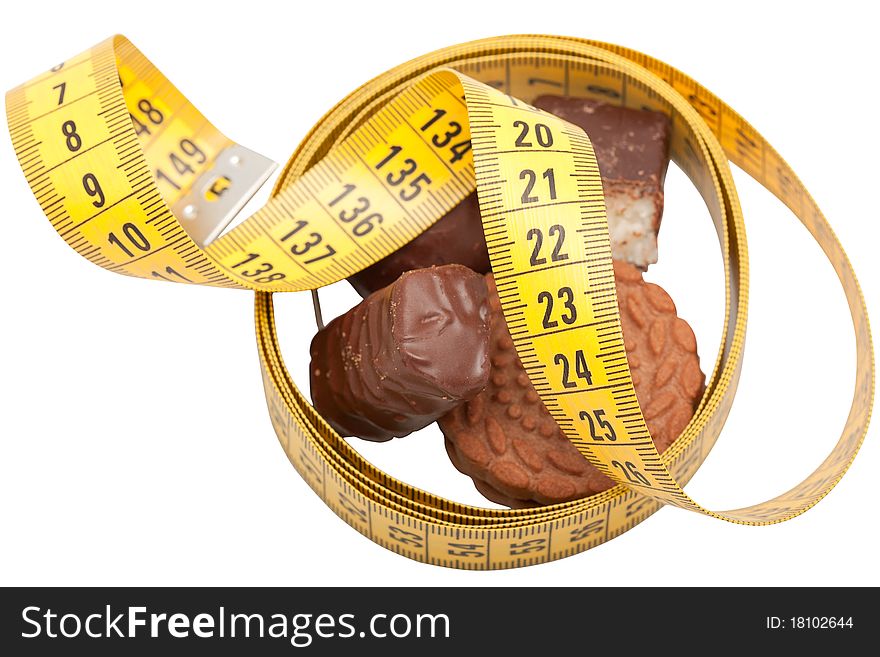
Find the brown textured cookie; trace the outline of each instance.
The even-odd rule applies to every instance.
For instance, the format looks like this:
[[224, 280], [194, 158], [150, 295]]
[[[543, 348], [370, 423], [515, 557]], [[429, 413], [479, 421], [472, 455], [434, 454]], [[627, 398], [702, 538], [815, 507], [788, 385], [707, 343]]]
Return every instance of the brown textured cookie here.
[[[534, 389], [517, 356], [503, 316], [492, 276], [487, 274], [490, 314], [490, 384], [478, 395], [437, 421], [445, 436], [447, 450], [455, 468], [472, 477], [479, 492], [492, 501], [515, 508], [557, 503], [596, 494], [615, 485], [587, 461], [563, 434]], [[687, 425], [704, 390], [704, 375], [700, 369], [694, 333], [688, 324], [677, 316], [674, 302], [660, 286], [643, 281], [641, 272], [629, 264], [615, 260], [614, 267], [621, 318], [627, 356], [640, 405], [658, 451], [664, 451]]]

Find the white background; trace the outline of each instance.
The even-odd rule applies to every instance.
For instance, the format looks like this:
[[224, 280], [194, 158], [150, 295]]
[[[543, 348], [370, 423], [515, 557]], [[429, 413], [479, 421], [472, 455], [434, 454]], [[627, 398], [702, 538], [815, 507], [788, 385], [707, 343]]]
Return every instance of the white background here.
[[[476, 573], [452, 571], [409, 561], [369, 542], [332, 514], [297, 476], [279, 448], [264, 407], [253, 335], [251, 294], [135, 280], [101, 271], [71, 251], [53, 231], [27, 188], [7, 136], [0, 147], [2, 194], [2, 318], [0, 332], [0, 584], [465, 585], [610, 585], [659, 584], [730, 585], [878, 585], [876, 522], [878, 450], [875, 426], [850, 472], [828, 497], [803, 517], [769, 528], [745, 528], [667, 508], [607, 545], [562, 561], [515, 571]], [[608, 2], [398, 3], [313, 3], [213, 2], [202, 7], [154, 0], [146, 6], [122, 3], [16, 3], [6, 8], [0, 31], [0, 88], [6, 90], [116, 32], [126, 34], [230, 137], [282, 163], [316, 119], [348, 91], [394, 65], [437, 48], [480, 37], [516, 33], [564, 34], [614, 42], [645, 51], [693, 75], [746, 116], [792, 164], [835, 226], [860, 276], [871, 311], [878, 312], [878, 153], [876, 63], [880, 54], [872, 20], [859, 15], [860, 2], [815, 5], [736, 2], [716, 11], [709, 3]], [[786, 210], [746, 176], [736, 173], [747, 221], [752, 270], [749, 336], [740, 390], [725, 432], [687, 491], [712, 508], [730, 508], [766, 499], [805, 476], [833, 445], [846, 415], [852, 388], [854, 349], [842, 293], [820, 251]], [[669, 176], [659, 263], [647, 277], [666, 286], [697, 333], [705, 370], [715, 360], [723, 303], [720, 264], [705, 211], [682, 175], [673, 169]], [[479, 504], [470, 482], [447, 463], [437, 432], [428, 431], [390, 445], [363, 445], [363, 452], [383, 468], [433, 491]], [[312, 327], [307, 294], [277, 298], [281, 338], [296, 379], [301, 382]], [[341, 285], [323, 295], [330, 310], [342, 311], [355, 297]], [[646, 556], [657, 569], [631, 568]]]

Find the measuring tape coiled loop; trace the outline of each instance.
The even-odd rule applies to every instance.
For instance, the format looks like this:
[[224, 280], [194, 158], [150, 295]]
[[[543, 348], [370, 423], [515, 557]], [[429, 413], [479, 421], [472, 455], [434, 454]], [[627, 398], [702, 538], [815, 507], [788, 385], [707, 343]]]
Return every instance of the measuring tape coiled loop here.
[[[58, 233], [83, 256], [110, 271], [148, 278], [254, 290], [258, 350], [271, 422], [291, 463], [327, 505], [359, 532], [387, 548], [419, 561], [470, 569], [514, 567], [566, 557], [612, 539], [667, 504], [742, 524], [759, 525], [784, 521], [809, 509], [838, 483], [864, 440], [873, 402], [874, 362], [867, 313], [855, 274], [833, 231], [793, 171], [751, 125], [698, 83], [660, 61], [619, 46], [563, 37], [517, 36], [482, 40], [437, 51], [400, 66], [368, 82], [336, 105], [311, 131], [282, 171], [268, 204], [225, 234], [223, 229], [270, 174], [275, 163], [225, 138], [128, 40], [116, 36], [7, 93], [7, 116], [15, 150], [31, 188]], [[484, 509], [444, 499], [400, 481], [375, 468], [328, 426], [292, 381], [281, 356], [272, 303], [272, 292], [314, 290], [353, 274], [404, 245], [449, 211], [476, 187], [493, 270], [516, 349], [542, 401], [580, 453], [619, 485], [599, 495], [551, 506], [516, 510]], [[703, 508], [681, 490], [712, 448], [731, 406], [742, 363], [748, 293], [748, 261], [743, 218], [728, 162], [737, 164], [787, 205], [824, 249], [847, 296], [856, 334], [857, 366], [854, 400], [840, 439], [824, 462], [798, 485], [767, 502], [723, 513]], [[588, 134], [528, 103], [545, 92], [593, 97], [629, 107], [665, 112], [671, 119], [670, 155], [700, 191], [716, 229], [724, 261], [726, 306], [722, 344], [699, 407], [687, 428], [663, 455], [656, 452], [639, 407], [626, 361], [616, 299], [596, 292], [615, 288], [601, 180]], [[565, 284], [577, 294], [576, 319], [565, 331], [542, 331], [539, 295]], [[526, 232], [547, 231], [552, 224], [564, 226], [566, 261], [535, 269]], [[539, 192], [539, 204], [523, 203], [521, 171], [553, 171], [554, 189]], [[592, 376], [572, 388], [561, 381], [559, 363], [576, 356], [585, 358]], [[617, 439], [612, 443], [590, 433], [587, 415], [598, 411], [612, 422]], [[541, 132], [538, 148], [520, 149], [522, 129]]]

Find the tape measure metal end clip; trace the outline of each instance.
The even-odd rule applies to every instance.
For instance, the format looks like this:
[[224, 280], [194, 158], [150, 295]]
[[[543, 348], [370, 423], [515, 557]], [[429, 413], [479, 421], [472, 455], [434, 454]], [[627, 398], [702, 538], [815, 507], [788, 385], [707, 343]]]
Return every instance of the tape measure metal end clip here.
[[174, 204], [173, 211], [191, 238], [203, 248], [219, 236], [268, 179], [278, 165], [274, 161], [235, 143], [219, 153], [212, 167], [200, 175], [194, 182], [187, 193]]

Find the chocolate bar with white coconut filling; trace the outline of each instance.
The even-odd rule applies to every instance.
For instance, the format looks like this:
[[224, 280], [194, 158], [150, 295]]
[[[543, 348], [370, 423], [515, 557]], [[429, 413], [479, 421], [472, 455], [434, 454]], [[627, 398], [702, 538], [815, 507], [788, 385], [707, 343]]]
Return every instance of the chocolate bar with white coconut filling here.
[[535, 98], [534, 105], [582, 128], [587, 134], [593, 144], [602, 180], [614, 258], [625, 260], [643, 270], [657, 261], [657, 235], [660, 225], [664, 201], [663, 185], [669, 160], [670, 121], [666, 115], [659, 112], [626, 108], [591, 99], [545, 95]]

